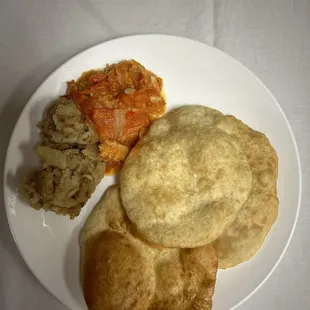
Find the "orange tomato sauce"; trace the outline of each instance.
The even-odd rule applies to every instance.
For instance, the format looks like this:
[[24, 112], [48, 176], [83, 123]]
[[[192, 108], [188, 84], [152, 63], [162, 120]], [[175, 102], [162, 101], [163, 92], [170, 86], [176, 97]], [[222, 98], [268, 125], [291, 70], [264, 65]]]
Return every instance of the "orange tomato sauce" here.
[[82, 76], [76, 81], [68, 82], [66, 97], [73, 99], [85, 114], [88, 121], [92, 122], [97, 130], [100, 139], [99, 154], [107, 162], [106, 174], [112, 174], [121, 169], [122, 164], [132, 148], [137, 142], [143, 133], [150, 125], [152, 121], [160, 117], [165, 112], [166, 106], [166, 102], [163, 93], [163, 83], [162, 79], [143, 67], [143, 66], [134, 60], [126, 60], [117, 64], [107, 65], [105, 69], [99, 70], [91, 70], [82, 74]]

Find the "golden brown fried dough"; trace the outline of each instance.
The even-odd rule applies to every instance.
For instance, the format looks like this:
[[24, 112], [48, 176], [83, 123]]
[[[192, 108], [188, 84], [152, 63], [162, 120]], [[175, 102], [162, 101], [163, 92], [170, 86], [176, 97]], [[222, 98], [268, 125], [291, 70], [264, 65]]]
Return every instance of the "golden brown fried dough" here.
[[165, 256], [163, 252], [158, 256], [155, 265], [157, 283], [154, 298], [148, 309], [157, 310], [157, 309], [182, 310], [191, 309], [210, 310], [212, 307], [212, 298], [214, 291], [217, 269], [217, 262], [216, 253], [211, 244], [200, 248], [184, 249], [177, 250], [179, 256], [171, 255], [175, 250], [171, 249], [167, 250], [170, 256]]
[[187, 106], [173, 111], [153, 123], [148, 133], [140, 140], [139, 147], [130, 153], [121, 172], [120, 184], [122, 201], [127, 214], [141, 235], [150, 242], [170, 247], [193, 247], [202, 246], [216, 240], [235, 219], [238, 212], [247, 199], [252, 185], [252, 173], [243, 149], [238, 140], [229, 130], [224, 130], [216, 125], [220, 120], [225, 122], [226, 117], [218, 111], [201, 106]]
[[151, 299], [152, 280], [148, 271], [147, 263], [140, 253], [138, 248], [124, 235], [118, 232], [110, 230], [106, 230], [100, 234], [90, 250], [86, 263], [84, 273], [84, 293], [86, 302], [90, 310], [96, 310], [105, 309], [109, 310], [142, 309], [146, 309]]
[[149, 244], [131, 234], [131, 225], [122, 207], [118, 187], [114, 186], [107, 190], [103, 198], [94, 209], [86, 222], [81, 235], [83, 286], [85, 299], [90, 310], [113, 309], [130, 309], [153, 310], [158, 309], [180, 310], [185, 309], [210, 310], [212, 306], [212, 298], [214, 291], [217, 268], [217, 259], [215, 251], [211, 245], [193, 249], [160, 249]]
[[266, 236], [277, 217], [278, 211], [278, 200], [276, 187], [276, 183], [278, 171], [278, 161], [276, 153], [266, 136], [259, 132], [253, 130], [232, 116], [226, 116], [226, 120], [221, 120], [217, 126], [225, 130], [233, 133], [237, 138], [244, 149], [250, 165], [253, 177], [251, 193], [247, 201], [240, 210], [234, 223], [228, 227], [219, 239], [214, 242], [215, 247], [219, 258], [219, 268], [229, 268], [248, 260], [259, 250], [263, 243]]

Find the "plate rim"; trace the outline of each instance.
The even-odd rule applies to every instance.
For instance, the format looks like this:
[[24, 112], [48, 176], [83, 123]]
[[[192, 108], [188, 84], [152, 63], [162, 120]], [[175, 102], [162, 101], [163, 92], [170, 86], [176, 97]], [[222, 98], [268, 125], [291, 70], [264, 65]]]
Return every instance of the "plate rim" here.
[[9, 212], [9, 208], [6, 196], [6, 180], [9, 152], [14, 136], [16, 135], [17, 125], [19, 123], [24, 112], [29, 103], [32, 99], [39, 91], [43, 84], [45, 84], [53, 75], [57, 71], [82, 54], [86, 53], [106, 43], [111, 42], [134, 39], [134, 38], [143, 37], [171, 38], [179, 40], [186, 41], [201, 45], [215, 50], [239, 65], [251, 75], [269, 95], [281, 114], [285, 122], [294, 146], [294, 153], [296, 157], [298, 170], [298, 200], [294, 222], [288, 239], [284, 248], [276, 263], [270, 271], [256, 288], [238, 303], [229, 309], [232, 310], [236, 309], [248, 300], [265, 284], [282, 260], [290, 244], [296, 228], [299, 216], [301, 206], [302, 190], [302, 170], [300, 157], [297, 142], [289, 121], [278, 101], [270, 90], [257, 75], [253, 72], [245, 65], [238, 60], [216, 47], [203, 42], [188, 37], [166, 34], [155, 33], [153, 34], [138, 34], [121, 36], [103, 41], [93, 45], [75, 54], [53, 70], [37, 87], [25, 104], [20, 113], [16, 121], [8, 143], [5, 157], [3, 173], [3, 199], [7, 218], [11, 234], [21, 256], [26, 264], [27, 267], [43, 287], [62, 304], [65, 304], [56, 295], [47, 288], [35, 271], [28, 262], [22, 251], [15, 235]]

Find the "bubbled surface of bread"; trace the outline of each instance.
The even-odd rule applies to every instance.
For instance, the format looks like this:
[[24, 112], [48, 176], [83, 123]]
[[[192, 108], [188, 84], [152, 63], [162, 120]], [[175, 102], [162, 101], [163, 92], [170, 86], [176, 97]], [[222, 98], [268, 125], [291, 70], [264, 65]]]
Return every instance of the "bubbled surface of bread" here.
[[235, 220], [214, 243], [218, 255], [220, 268], [229, 268], [248, 260], [253, 257], [262, 245], [269, 230], [277, 218], [279, 201], [277, 195], [277, 189], [276, 185], [278, 172], [278, 160], [276, 152], [265, 135], [259, 132], [253, 130], [232, 116], [227, 116], [225, 121], [219, 122], [217, 126], [224, 130], [234, 134], [244, 149], [252, 172], [252, 188], [248, 199], [238, 213]]
[[223, 130], [217, 123], [227, 120], [225, 116], [218, 111], [201, 106], [187, 106], [172, 111], [153, 123], [149, 131], [140, 141], [139, 145], [129, 155], [121, 172], [120, 183], [122, 201], [127, 214], [141, 235], [150, 242], [170, 247], [182, 247], [187, 248], [205, 245], [217, 239], [235, 219], [238, 212], [248, 198], [252, 184], [252, 173], [246, 155], [237, 138], [228, 129]]
[[153, 246], [137, 237], [130, 222], [125, 213], [121, 201], [118, 186], [113, 186], [107, 190], [104, 196], [95, 208], [87, 220], [82, 231], [80, 241], [82, 252], [82, 276], [85, 299], [90, 310], [155, 309], [167, 309], [171, 310], [184, 309], [210, 310], [212, 306], [212, 296], [214, 291], [217, 269], [217, 259], [215, 251], [212, 245], [191, 249], [162, 248]]
[[89, 309], [120, 309], [144, 309], [150, 303], [152, 283], [148, 273], [147, 265], [137, 247], [124, 235], [115, 231], [107, 230], [98, 235], [91, 248], [84, 272], [84, 291], [85, 299]]

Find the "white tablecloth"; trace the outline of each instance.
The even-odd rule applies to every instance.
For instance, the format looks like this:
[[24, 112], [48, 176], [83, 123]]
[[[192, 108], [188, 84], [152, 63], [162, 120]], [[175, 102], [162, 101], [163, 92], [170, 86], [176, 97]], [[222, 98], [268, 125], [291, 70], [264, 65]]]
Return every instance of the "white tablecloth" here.
[[[18, 115], [30, 96], [43, 79], [62, 63], [78, 52], [92, 45], [112, 38], [130, 34], [143, 33], [164, 33], [184, 36], [199, 40], [216, 46], [242, 62], [261, 78], [278, 99], [290, 122], [297, 140], [302, 162], [304, 188], [301, 210], [296, 231], [286, 254], [274, 273], [258, 292], [241, 306], [239, 310], [310, 309], [310, 248], [309, 244], [310, 228], [310, 193], [306, 192], [310, 184], [310, 0], [172, 0], [168, 1], [126, 0], [103, 1], [97, 0], [2, 0], [0, 8], [0, 155], [2, 168], [9, 137]], [[45, 290], [27, 268], [18, 251], [9, 230], [2, 200], [0, 214], [0, 310], [62, 310], [67, 309]]]

